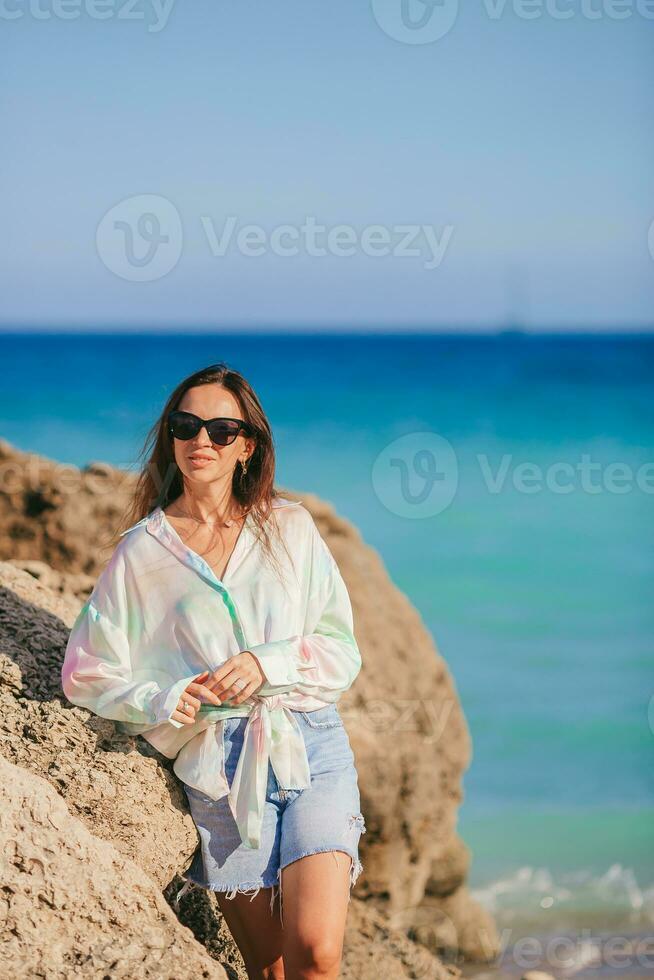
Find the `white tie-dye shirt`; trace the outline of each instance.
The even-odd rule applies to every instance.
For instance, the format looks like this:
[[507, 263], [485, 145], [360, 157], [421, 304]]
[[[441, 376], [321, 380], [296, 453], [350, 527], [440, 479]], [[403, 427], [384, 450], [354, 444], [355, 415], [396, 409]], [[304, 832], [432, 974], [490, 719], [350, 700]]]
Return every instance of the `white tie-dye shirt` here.
[[[174, 770], [180, 779], [214, 800], [226, 795], [245, 846], [259, 848], [269, 760], [282, 789], [309, 788], [311, 777], [303, 738], [293, 711], [312, 711], [338, 699], [352, 684], [361, 668], [361, 657], [354, 635], [351, 603], [341, 574], [309, 511], [299, 502], [277, 496], [270, 520], [277, 519], [292, 562], [273, 534], [272, 539], [284, 582], [264, 558], [254, 519], [247, 515], [221, 581], [205, 560], [185, 544], [160, 507], [124, 532], [76, 619], [68, 641], [62, 671], [63, 692], [71, 702], [118, 722], [123, 731], [142, 735], [164, 755], [175, 759]], [[259, 659], [266, 683], [242, 705], [202, 705], [192, 726], [170, 719], [184, 689], [203, 669], [215, 670], [233, 655], [248, 649]], [[231, 790], [225, 774], [222, 719], [235, 716], [248, 716], [243, 746]]]

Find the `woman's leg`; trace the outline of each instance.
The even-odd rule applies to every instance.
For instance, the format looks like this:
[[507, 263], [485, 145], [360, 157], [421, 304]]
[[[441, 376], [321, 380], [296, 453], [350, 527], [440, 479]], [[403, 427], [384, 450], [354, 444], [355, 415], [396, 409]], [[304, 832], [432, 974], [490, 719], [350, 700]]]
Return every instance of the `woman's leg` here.
[[261, 888], [254, 898], [244, 893], [238, 893], [232, 898], [227, 899], [225, 893], [215, 892], [221, 912], [245, 962], [249, 980], [283, 980], [284, 974], [282, 955], [282, 930], [279, 912], [279, 902], [276, 896], [271, 916], [271, 888]]
[[289, 802], [282, 815], [280, 847], [280, 916], [283, 928], [283, 954], [286, 980], [332, 979], [339, 975], [350, 890], [362, 869], [358, 856], [358, 844], [364, 825], [354, 758], [348, 737], [335, 705], [330, 705], [309, 713], [298, 712], [296, 716], [306, 744], [311, 773], [311, 785]]
[[342, 958], [344, 934], [348, 907], [352, 858], [344, 851], [332, 850], [312, 854], [288, 864], [281, 872], [283, 905], [283, 958], [286, 980], [331, 980], [338, 977]]

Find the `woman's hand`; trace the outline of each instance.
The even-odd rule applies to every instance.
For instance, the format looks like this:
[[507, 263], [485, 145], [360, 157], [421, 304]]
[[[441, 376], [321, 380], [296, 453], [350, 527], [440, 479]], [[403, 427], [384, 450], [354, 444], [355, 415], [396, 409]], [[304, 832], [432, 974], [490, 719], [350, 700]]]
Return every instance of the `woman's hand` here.
[[203, 702], [220, 706], [221, 701], [207, 685], [206, 680], [209, 676], [209, 671], [205, 671], [200, 674], [189, 684], [180, 698], [176, 708], [171, 717], [174, 720], [183, 724], [195, 724], [196, 714]]
[[231, 658], [214, 672], [204, 671], [189, 684], [180, 698], [176, 709], [172, 715], [172, 719], [183, 724], [195, 724], [198, 709], [203, 702], [218, 706], [227, 701], [233, 705], [241, 704], [260, 688], [265, 681], [265, 676], [256, 657], [250, 651], [244, 651]]
[[256, 657], [249, 651], [243, 651], [228, 660], [218, 669], [211, 674], [205, 685], [211, 692], [219, 697], [221, 703], [228, 701], [233, 705], [238, 705], [245, 701], [265, 683], [265, 676]]

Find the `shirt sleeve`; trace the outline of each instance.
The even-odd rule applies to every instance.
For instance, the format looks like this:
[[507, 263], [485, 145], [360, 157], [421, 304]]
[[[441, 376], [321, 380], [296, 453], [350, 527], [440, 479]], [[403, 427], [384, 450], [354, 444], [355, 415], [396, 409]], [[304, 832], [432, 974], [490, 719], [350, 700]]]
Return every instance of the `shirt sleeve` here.
[[171, 679], [153, 666], [135, 664], [134, 647], [138, 647], [139, 617], [130, 607], [127, 582], [128, 572], [122, 547], [118, 546], [100, 575], [91, 595], [84, 604], [77, 616], [68, 639], [61, 674], [63, 692], [71, 703], [87, 709], [100, 716], [120, 722], [142, 726], [146, 730], [168, 721], [173, 727], [182, 728], [182, 723], [172, 720], [171, 716], [182, 692], [196, 675], [168, 683]]
[[302, 634], [249, 647], [250, 652], [257, 658], [266, 680], [256, 693], [264, 696], [295, 691], [331, 701], [350, 688], [361, 668], [361, 655], [354, 636], [352, 607], [346, 586], [336, 563], [326, 543], [312, 520], [310, 559], [309, 594]]

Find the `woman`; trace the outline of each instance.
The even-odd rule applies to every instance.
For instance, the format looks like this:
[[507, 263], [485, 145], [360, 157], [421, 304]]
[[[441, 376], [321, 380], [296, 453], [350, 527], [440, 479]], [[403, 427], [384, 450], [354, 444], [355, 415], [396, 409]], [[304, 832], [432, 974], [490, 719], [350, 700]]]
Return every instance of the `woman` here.
[[337, 977], [350, 891], [362, 869], [358, 854], [360, 834], [365, 831], [353, 754], [335, 702], [353, 683], [361, 667], [348, 593], [334, 559], [304, 504], [281, 497], [273, 488], [275, 461], [271, 429], [249, 382], [222, 363], [193, 374], [174, 389], [145, 443], [149, 458], [139, 477], [128, 524], [72, 627], [62, 671], [63, 692], [71, 702], [117, 722], [130, 734], [140, 734], [175, 763], [173, 768], [183, 784], [201, 843], [180, 890], [196, 886], [213, 889], [251, 977]]

